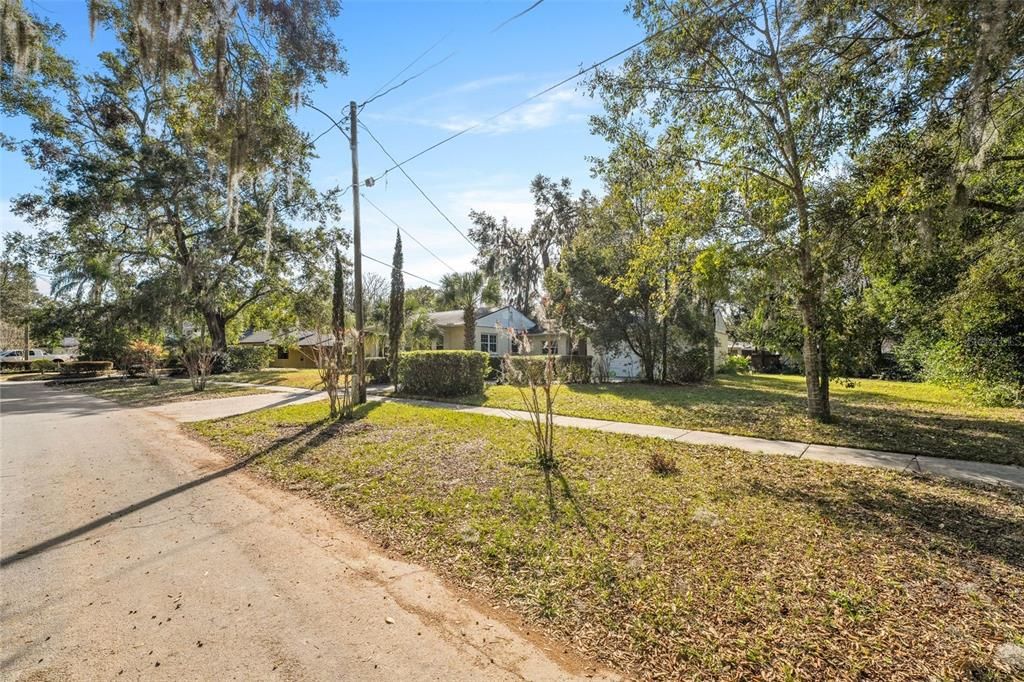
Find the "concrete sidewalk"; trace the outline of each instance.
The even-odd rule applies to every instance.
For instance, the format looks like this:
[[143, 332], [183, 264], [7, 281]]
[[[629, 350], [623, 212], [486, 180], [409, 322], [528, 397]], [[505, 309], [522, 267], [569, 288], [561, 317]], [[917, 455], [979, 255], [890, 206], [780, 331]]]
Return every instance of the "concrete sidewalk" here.
[[[1024, 488], [1024, 471], [1022, 467], [857, 448], [767, 439], [680, 428], [556, 415], [553, 423], [560, 426], [655, 438], [684, 443], [735, 448], [745, 451], [787, 456], [830, 463], [895, 470], [942, 476], [970, 482]], [[516, 420], [529, 420], [529, 413], [524, 411], [384, 396], [371, 390], [368, 400], [394, 402]], [[223, 399], [216, 402], [238, 401], [237, 405], [252, 405], [239, 413], [272, 406], [323, 399], [327, 395], [321, 392], [287, 387], [270, 387], [253, 384], [232, 383], [239, 386], [258, 386], [294, 395], [291, 400], [283, 400], [277, 396], [247, 396]], [[216, 410], [217, 414], [202, 416], [202, 404], [209, 401], [197, 403], [178, 403], [156, 408], [162, 412], [190, 413], [183, 420], [190, 421], [229, 416], [226, 410]]]

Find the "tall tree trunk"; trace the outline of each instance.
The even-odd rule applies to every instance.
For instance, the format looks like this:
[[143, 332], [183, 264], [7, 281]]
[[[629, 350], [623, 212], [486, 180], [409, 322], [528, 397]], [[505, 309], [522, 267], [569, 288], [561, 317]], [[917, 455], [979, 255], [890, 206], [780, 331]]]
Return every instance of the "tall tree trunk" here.
[[476, 307], [473, 305], [464, 309], [464, 350], [473, 350], [475, 343], [475, 317]]
[[831, 418], [829, 394], [829, 365], [826, 344], [826, 332], [821, 307], [821, 283], [819, 271], [814, 261], [813, 244], [806, 201], [801, 192], [797, 192], [797, 207], [799, 222], [799, 267], [801, 279], [801, 288], [799, 302], [803, 325], [803, 357], [805, 378], [807, 390], [807, 409], [809, 417], [821, 422], [829, 422]]
[[226, 321], [225, 317], [219, 310], [209, 308], [203, 310], [203, 315], [210, 335], [212, 351], [216, 352], [222, 352], [226, 351]]
[[717, 321], [713, 302], [709, 302], [707, 305], [706, 317], [707, 315], [708, 332], [706, 338], [707, 347], [709, 355], [708, 361], [707, 374], [708, 378], [713, 379], [715, 375], [715, 362], [717, 342]]

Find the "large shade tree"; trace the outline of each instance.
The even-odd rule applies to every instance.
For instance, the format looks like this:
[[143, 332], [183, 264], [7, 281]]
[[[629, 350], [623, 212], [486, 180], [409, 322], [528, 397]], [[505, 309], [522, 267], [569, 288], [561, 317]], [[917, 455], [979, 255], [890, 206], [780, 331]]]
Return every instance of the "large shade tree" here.
[[[111, 32], [119, 47], [100, 56], [101, 69], [86, 75], [54, 52], [49, 41], [59, 40], [59, 29], [36, 21], [41, 59], [35, 70], [20, 65], [24, 58], [4, 53], [4, 112], [25, 115], [33, 121], [30, 139], [6, 142], [21, 149], [29, 163], [47, 178], [41, 192], [16, 198], [15, 210], [40, 225], [59, 225], [50, 235], [66, 249], [53, 255], [55, 268], [70, 273], [79, 266], [70, 255], [79, 250], [88, 255], [82, 262], [94, 296], [103, 296], [99, 283], [109, 262], [133, 272], [140, 281], [173, 282], [176, 295], [205, 322], [215, 349], [225, 348], [227, 324], [251, 304], [302, 280], [301, 273], [323, 261], [322, 245], [336, 242], [337, 192], [317, 193], [307, 180], [312, 143], [290, 118], [289, 111], [312, 85], [344, 69], [339, 46], [324, 26], [339, 10], [334, 0], [305, 0], [296, 3], [174, 2], [92, 2], [88, 13], [96, 29]], [[105, 247], [93, 254], [94, 243]]]

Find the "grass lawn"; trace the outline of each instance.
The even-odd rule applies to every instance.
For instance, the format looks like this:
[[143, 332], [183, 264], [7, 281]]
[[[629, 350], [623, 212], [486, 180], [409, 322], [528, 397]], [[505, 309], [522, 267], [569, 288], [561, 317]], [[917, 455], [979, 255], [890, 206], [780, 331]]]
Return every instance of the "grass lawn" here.
[[[1024, 465], [1024, 409], [973, 407], [956, 391], [928, 384], [857, 379], [853, 388], [832, 383], [833, 424], [820, 424], [805, 418], [805, 384], [801, 376], [752, 375], [717, 378], [712, 384], [693, 386], [661, 386], [633, 383], [577, 385], [564, 386], [556, 399], [555, 412], [566, 415], [678, 427], [776, 439], [867, 448], [998, 463]], [[514, 386], [490, 386], [484, 395], [453, 399], [463, 403], [522, 410], [522, 402]]]
[[[943, 679], [999, 679], [991, 668], [995, 646], [1024, 640], [1024, 492], [983, 488], [898, 474], [583, 430], [559, 429], [555, 440], [563, 474], [548, 481], [534, 464], [526, 423], [392, 403], [361, 406], [358, 421], [329, 423], [325, 402], [271, 409], [185, 427], [269, 478], [317, 498], [387, 546], [427, 564], [463, 587], [477, 591], [569, 642], [579, 650], [636, 676], [699, 679], [919, 679], [934, 675]], [[676, 474], [653, 474], [648, 463], [654, 451], [675, 459]]]
[[265, 369], [250, 371], [229, 373], [215, 376], [213, 381], [226, 381], [250, 383], [308, 389], [322, 389], [322, 382], [316, 369]]
[[124, 382], [119, 379], [107, 379], [100, 381], [69, 384], [65, 388], [114, 401], [125, 406], [142, 407], [173, 402], [222, 398], [263, 393], [268, 392], [261, 389], [218, 385], [209, 382], [203, 392], [193, 392], [189, 380], [173, 380], [165, 379], [158, 385], [150, 385], [146, 379], [132, 379]]

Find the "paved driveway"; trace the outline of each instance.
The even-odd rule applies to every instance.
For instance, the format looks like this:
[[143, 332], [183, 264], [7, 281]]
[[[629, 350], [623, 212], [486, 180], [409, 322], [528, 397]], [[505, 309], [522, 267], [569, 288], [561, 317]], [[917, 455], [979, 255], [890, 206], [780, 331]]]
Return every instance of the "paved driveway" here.
[[0, 535], [2, 610], [0, 675], [6, 680], [199, 679], [373, 680], [568, 679], [587, 674], [579, 663], [548, 649], [549, 645], [492, 617], [468, 595], [455, 595], [424, 569], [383, 556], [361, 538], [308, 501], [269, 486], [179, 432], [173, 419], [147, 410], [127, 410], [93, 397], [24, 384], [0, 386]]

